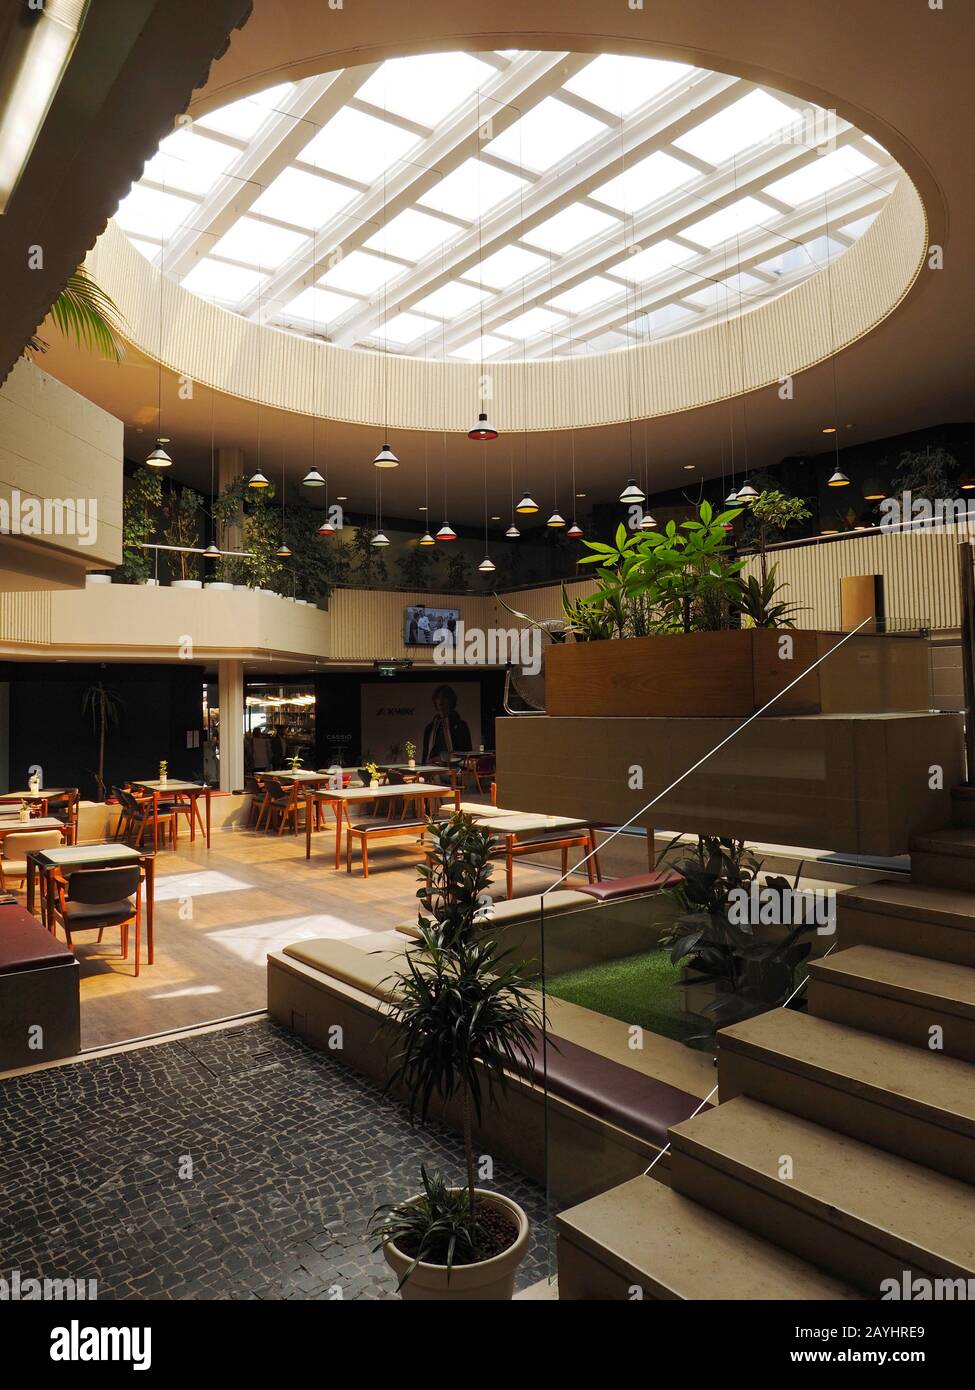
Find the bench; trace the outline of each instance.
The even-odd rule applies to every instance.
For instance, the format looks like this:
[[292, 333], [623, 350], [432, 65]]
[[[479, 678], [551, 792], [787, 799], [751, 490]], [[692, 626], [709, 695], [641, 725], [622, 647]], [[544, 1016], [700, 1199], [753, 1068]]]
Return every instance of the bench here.
[[[660, 1036], [646, 1035], [641, 1051], [631, 1050], [627, 1025], [552, 997], [546, 1001], [546, 1035], [537, 1035], [532, 1055], [512, 1074], [507, 1095], [486, 1103], [476, 1138], [486, 1151], [500, 1153], [537, 1181], [548, 1184], [559, 1201], [580, 1201], [643, 1172], [665, 1147], [668, 1126], [695, 1113], [714, 1084], [711, 1059]], [[296, 943], [268, 956], [268, 1009], [272, 1019], [383, 1086], [387, 1080], [396, 1022], [378, 1026], [394, 996], [395, 974], [403, 968], [407, 944], [398, 950], [386, 932], [353, 943], [327, 938]], [[458, 1104], [433, 1112], [459, 1129], [462, 1122]], [[655, 1171], [666, 1171], [665, 1157]]]
[[[642, 874], [494, 902], [489, 913], [477, 920], [481, 930], [497, 937], [508, 956], [508, 964], [517, 964], [527, 976], [537, 976], [543, 959], [549, 976], [652, 950], [678, 910], [670, 898], [660, 898], [663, 890], [680, 881], [680, 875], [671, 870], [657, 870]], [[419, 939], [416, 920], [398, 924], [395, 930], [404, 937]]]
[[80, 1049], [80, 1013], [79, 966], [69, 948], [49, 933], [30, 912], [19, 905], [0, 906], [0, 1071], [76, 1055]]
[[352, 873], [352, 860], [353, 840], [358, 838], [364, 879], [369, 876], [368, 848], [370, 840], [393, 837], [408, 833], [415, 839], [421, 838], [427, 824], [426, 820], [414, 819], [394, 820], [390, 818], [366, 820], [348, 824], [346, 828], [346, 844], [347, 872]]

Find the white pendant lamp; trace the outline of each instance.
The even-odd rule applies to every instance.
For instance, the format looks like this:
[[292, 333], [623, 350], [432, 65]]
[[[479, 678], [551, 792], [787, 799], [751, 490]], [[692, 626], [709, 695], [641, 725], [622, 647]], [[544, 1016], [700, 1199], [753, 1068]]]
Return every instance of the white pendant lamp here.
[[430, 547], [436, 545], [436, 538], [427, 530], [420, 539], [418, 543], [421, 547]]
[[737, 502], [746, 504], [754, 501], [760, 495], [757, 491], [746, 479], [737, 491]]
[[436, 534], [436, 540], [444, 542], [456, 541], [457, 535], [446, 521]]
[[146, 458], [146, 465], [152, 468], [165, 468], [172, 466], [172, 460], [163, 446], [169, 442], [169, 438], [161, 437], [156, 440], [156, 446]]
[[217, 546], [211, 542], [205, 549], [203, 553], [204, 559], [215, 559], [221, 557], [221, 552]]
[[646, 500], [646, 496], [637, 483], [635, 479], [631, 478], [621, 493], [619, 499], [621, 503], [628, 504], [640, 504]]
[[479, 571], [483, 573], [491, 573], [495, 572], [496, 567], [488, 555], [486, 555], [478, 567]]
[[259, 469], [249, 478], [247, 487], [257, 490], [261, 490], [270, 486], [269, 481], [263, 473]]
[[735, 505], [738, 500], [738, 493], [733, 485], [725, 500], [726, 505]]
[[546, 523], [548, 527], [555, 528], [560, 528], [566, 525], [565, 520], [557, 510], [554, 510]]
[[390, 543], [384, 532], [381, 530], [376, 533], [370, 542], [372, 546], [379, 547], [388, 546]]
[[567, 536], [573, 539], [578, 539], [582, 538], [584, 534], [582, 528], [575, 522], [567, 529]]
[[527, 492], [526, 492], [516, 508], [517, 513], [524, 515], [534, 514], [538, 512], [538, 508], [537, 504]]
[[302, 480], [302, 483], [307, 486], [319, 487], [325, 485], [325, 479], [317, 469], [313, 467], [306, 474]]
[[657, 523], [655, 519], [649, 512], [645, 512], [643, 515], [639, 524], [639, 529], [646, 531], [651, 531], [656, 529]]
[[850, 478], [837, 466], [827, 482], [827, 486], [832, 487], [844, 487], [850, 485]]
[[468, 438], [474, 441], [492, 441], [498, 439], [498, 431], [489, 421], [486, 412], [480, 412], [474, 424], [468, 432]]
[[513, 523], [505, 532], [506, 538], [513, 539], [519, 538], [521, 534], [518, 528]]
[[276, 555], [280, 558], [291, 558], [292, 552], [288, 546], [284, 542], [277, 550]]
[[374, 466], [381, 469], [389, 469], [397, 467], [399, 463], [397, 456], [393, 453], [388, 443], [384, 443], [383, 447], [374, 459]]
[[335, 527], [326, 519], [318, 529], [318, 535], [324, 539], [331, 539], [335, 534]]

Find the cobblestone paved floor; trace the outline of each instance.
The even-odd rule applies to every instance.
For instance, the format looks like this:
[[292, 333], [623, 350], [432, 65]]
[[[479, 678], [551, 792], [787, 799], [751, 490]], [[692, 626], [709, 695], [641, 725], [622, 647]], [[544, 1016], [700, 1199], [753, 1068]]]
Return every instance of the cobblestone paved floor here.
[[[456, 1135], [439, 1127], [412, 1129], [402, 1105], [347, 1069], [264, 1020], [0, 1082], [0, 1276], [97, 1278], [99, 1298], [302, 1298], [380, 1299], [395, 1296], [395, 1282], [381, 1254], [374, 1254], [364, 1237], [372, 1207], [416, 1190], [420, 1162], [461, 1175], [461, 1147]], [[497, 1165], [493, 1185], [521, 1203], [532, 1222], [533, 1240], [518, 1283], [524, 1287], [548, 1274], [551, 1249], [544, 1194], [521, 1175]]]

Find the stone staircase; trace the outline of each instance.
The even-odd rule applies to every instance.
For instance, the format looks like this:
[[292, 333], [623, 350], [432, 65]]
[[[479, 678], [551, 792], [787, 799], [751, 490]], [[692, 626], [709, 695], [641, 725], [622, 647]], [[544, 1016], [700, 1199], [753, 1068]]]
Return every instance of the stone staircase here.
[[839, 896], [837, 949], [809, 966], [808, 1014], [779, 1009], [721, 1031], [718, 1052], [719, 1105], [670, 1129], [669, 1172], [639, 1177], [559, 1216], [559, 1292], [562, 1299], [877, 1299], [884, 1279], [975, 1279], [975, 788], [959, 788], [953, 796], [955, 827], [917, 837], [911, 848], [911, 881], [882, 881], [853, 888]]

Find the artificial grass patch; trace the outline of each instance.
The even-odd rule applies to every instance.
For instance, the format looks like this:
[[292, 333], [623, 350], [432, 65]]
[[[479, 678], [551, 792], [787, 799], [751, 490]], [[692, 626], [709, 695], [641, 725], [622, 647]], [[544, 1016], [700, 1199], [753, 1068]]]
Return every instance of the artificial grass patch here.
[[702, 1032], [702, 1022], [681, 1014], [681, 992], [678, 988], [679, 968], [672, 964], [667, 950], [656, 950], [565, 973], [546, 982], [546, 991], [554, 996], [677, 1041]]

